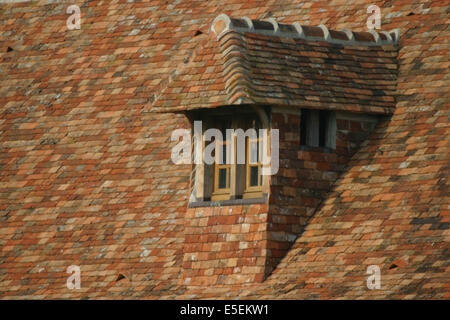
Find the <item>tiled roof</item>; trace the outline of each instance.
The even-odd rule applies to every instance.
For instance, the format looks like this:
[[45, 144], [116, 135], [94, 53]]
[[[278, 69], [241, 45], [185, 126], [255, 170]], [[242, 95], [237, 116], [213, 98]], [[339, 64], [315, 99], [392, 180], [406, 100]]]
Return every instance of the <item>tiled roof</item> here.
[[377, 33], [328, 30], [324, 25], [317, 27], [302, 26], [297, 23], [291, 25], [278, 23], [273, 19], [268, 21], [254, 20], [248, 18], [234, 19], [222, 14], [215, 19], [211, 27], [212, 33], [198, 42], [198, 46], [188, 61], [178, 69], [172, 79], [163, 86], [149, 107], [151, 111], [162, 111], [166, 112], [215, 107], [221, 105], [246, 104], [271, 104], [389, 114], [394, 109], [397, 69], [397, 51], [395, 45], [398, 41], [399, 31]]
[[[373, 1], [210, 0], [206, 1], [149, 1], [133, 2], [122, 1], [80, 1], [82, 16], [81, 30], [67, 31], [66, 3], [45, 4], [47, 0], [0, 5], [0, 297], [5, 298], [200, 298], [210, 297], [297, 298], [449, 298], [449, 202], [448, 187], [450, 135], [449, 118], [448, 1], [428, 0], [418, 2], [399, 0], [375, 1], [381, 9], [383, 30], [400, 29], [396, 102], [392, 117], [380, 125], [355, 156], [346, 173], [336, 182], [333, 192], [309, 222], [307, 229], [269, 279], [261, 285], [209, 287], [187, 287], [181, 280], [184, 218], [188, 193], [189, 167], [170, 165], [170, 132], [188, 124], [180, 115], [142, 112], [167, 78], [197, 45], [192, 39], [198, 30], [208, 29], [218, 14], [262, 20], [270, 17], [287, 24], [315, 25], [324, 24], [332, 30], [366, 30], [367, 8]], [[371, 263], [382, 268], [382, 289], [370, 291], [365, 286], [366, 268]], [[82, 285], [81, 290], [68, 290], [66, 268], [71, 265], [81, 265]]]

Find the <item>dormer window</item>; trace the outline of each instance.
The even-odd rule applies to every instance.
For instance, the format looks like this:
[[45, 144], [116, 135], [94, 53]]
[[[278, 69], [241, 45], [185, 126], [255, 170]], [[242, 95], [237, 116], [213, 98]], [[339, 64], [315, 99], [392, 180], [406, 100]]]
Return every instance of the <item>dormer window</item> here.
[[303, 109], [301, 114], [300, 135], [300, 141], [302, 146], [336, 149], [336, 119], [334, 111], [322, 110], [315, 110]]
[[[253, 112], [210, 111], [207, 113], [198, 112], [192, 117], [197, 121], [202, 120], [202, 137], [203, 149], [207, 156], [213, 147], [212, 155], [215, 163], [204, 163], [195, 165], [195, 178], [193, 190], [194, 197], [190, 201], [221, 201], [245, 199], [263, 199], [264, 190], [268, 185], [267, 177], [263, 175], [264, 158], [262, 153], [268, 149], [263, 147], [264, 140], [260, 129], [265, 129], [257, 114]], [[220, 138], [216, 138], [219, 133]]]

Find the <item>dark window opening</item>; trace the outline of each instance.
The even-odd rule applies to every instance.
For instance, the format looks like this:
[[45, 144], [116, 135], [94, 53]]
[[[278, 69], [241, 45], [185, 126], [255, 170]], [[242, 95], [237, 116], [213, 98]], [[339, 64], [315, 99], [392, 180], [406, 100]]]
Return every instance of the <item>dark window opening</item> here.
[[325, 111], [321, 110], [319, 112], [319, 147], [326, 147], [326, 137], [328, 133], [328, 126], [329, 118], [328, 120], [329, 114], [329, 113]]
[[336, 131], [336, 121], [334, 112], [325, 110], [314, 110], [304, 109], [301, 114], [300, 135], [300, 143], [305, 146], [326, 148], [335, 149]]

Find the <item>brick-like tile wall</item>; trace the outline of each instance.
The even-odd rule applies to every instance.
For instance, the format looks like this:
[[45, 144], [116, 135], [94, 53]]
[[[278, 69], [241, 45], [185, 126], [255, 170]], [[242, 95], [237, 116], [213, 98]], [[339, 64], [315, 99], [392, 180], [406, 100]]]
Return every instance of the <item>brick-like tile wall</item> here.
[[267, 246], [266, 231], [268, 206], [264, 204], [208, 207], [192, 208], [187, 209], [185, 220], [185, 240], [184, 247], [182, 284], [195, 286], [200, 285], [215, 285], [223, 284], [227, 285], [245, 283], [262, 282], [266, 260], [266, 250]]
[[293, 110], [278, 108], [274, 108], [271, 117], [271, 127], [280, 130], [280, 170], [272, 179], [270, 189], [268, 223], [267, 227], [268, 235], [268, 256], [265, 274], [268, 275], [286, 253], [294, 241], [302, 232], [308, 220], [314, 213], [338, 177], [345, 169], [348, 162], [363, 141], [367, 138], [374, 128], [377, 120], [376, 116], [341, 113], [336, 114], [336, 150], [300, 146], [301, 110]]

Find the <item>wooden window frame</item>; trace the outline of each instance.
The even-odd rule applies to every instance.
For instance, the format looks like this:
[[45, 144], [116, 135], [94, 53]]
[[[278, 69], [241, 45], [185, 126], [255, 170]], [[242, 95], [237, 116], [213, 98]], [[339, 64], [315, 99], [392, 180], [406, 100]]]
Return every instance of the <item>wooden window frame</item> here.
[[[261, 156], [262, 150], [260, 150], [259, 145], [261, 137], [258, 136], [256, 139], [251, 139], [247, 137], [246, 140], [246, 161], [245, 165], [246, 175], [246, 182], [245, 189], [243, 195], [243, 199], [253, 198], [257, 198], [262, 197], [262, 193], [264, 176], [262, 174], [262, 168], [263, 168]], [[258, 167], [258, 186], [250, 186], [251, 170], [252, 167]], [[257, 159], [258, 159], [256, 163], [251, 163], [250, 159], [251, 157], [251, 146], [250, 148], [252, 142], [257, 144]]]
[[[197, 186], [202, 198], [212, 202], [243, 199], [258, 199], [263, 198], [267, 182], [266, 177], [262, 175], [263, 163], [262, 152], [259, 145], [259, 129], [263, 128], [263, 124], [257, 115], [252, 113], [220, 113], [201, 117], [207, 126], [203, 128], [203, 135], [207, 128], [216, 128], [222, 131], [223, 141], [216, 140], [215, 155], [215, 163], [210, 165], [202, 164], [199, 171], [201, 176], [196, 175], [201, 186]], [[251, 137], [245, 137], [245, 164], [237, 164], [237, 138], [234, 134], [228, 142], [227, 140], [225, 127], [228, 129], [242, 129], [245, 131], [250, 128], [256, 129], [258, 135], [255, 140], [258, 152], [257, 162], [250, 164], [250, 154], [251, 150], [249, 140]], [[227, 148], [227, 156], [234, 156], [233, 164], [219, 163], [219, 158], [222, 152], [218, 150], [229, 144], [235, 149]], [[258, 166], [258, 186], [250, 186], [251, 167]], [[222, 169], [226, 169], [227, 175], [226, 188], [219, 188], [219, 174]], [[231, 122], [225, 125], [220, 121], [230, 117]], [[258, 121], [258, 125], [254, 125], [253, 120]], [[206, 171], [210, 171], [209, 175]], [[207, 169], [208, 165], [211, 168]]]
[[[213, 191], [211, 197], [212, 201], [222, 200], [226, 200], [230, 199], [231, 195], [231, 187], [233, 178], [231, 173], [232, 169], [232, 164], [222, 164], [218, 163], [219, 157], [221, 155], [216, 152], [225, 145], [226, 149], [229, 142], [230, 141], [226, 141], [226, 137], [223, 142], [216, 141], [216, 151], [214, 167], [214, 182]], [[219, 172], [223, 169], [227, 169], [226, 182], [227, 188], [219, 188]]]

